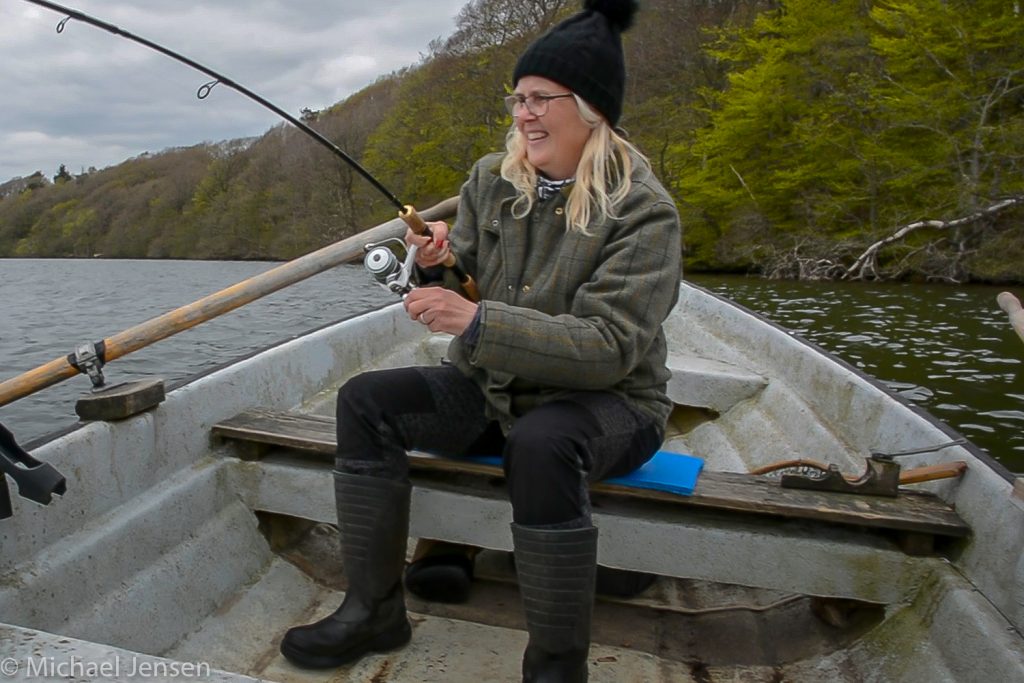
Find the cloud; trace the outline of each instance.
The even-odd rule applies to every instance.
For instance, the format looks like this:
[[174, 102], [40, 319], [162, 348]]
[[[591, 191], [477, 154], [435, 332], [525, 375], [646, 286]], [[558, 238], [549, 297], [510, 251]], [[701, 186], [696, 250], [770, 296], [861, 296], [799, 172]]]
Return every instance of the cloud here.
[[[205, 101], [194, 95], [207, 76], [150, 49], [80, 21], [70, 20], [59, 35], [54, 29], [63, 16], [21, 0], [9, 0], [0, 4], [0, 182], [40, 170], [51, 176], [63, 162], [73, 173], [90, 166], [105, 167], [146, 151], [258, 135], [280, 122], [280, 118], [225, 86], [216, 87]], [[67, 0], [68, 6], [180, 53], [224, 75], [296, 116], [303, 107], [319, 109], [337, 102], [393, 70], [418, 63], [432, 39], [452, 33], [455, 17], [466, 0], [392, 0], [385, 4], [360, 0], [216, 0], [167, 2], [156, 0]]]

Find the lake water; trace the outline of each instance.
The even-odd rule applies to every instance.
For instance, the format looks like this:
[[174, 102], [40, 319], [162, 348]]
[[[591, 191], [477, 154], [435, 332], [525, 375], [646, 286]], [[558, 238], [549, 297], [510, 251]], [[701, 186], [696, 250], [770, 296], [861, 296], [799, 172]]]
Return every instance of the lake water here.
[[[878, 378], [951, 425], [1015, 472], [1024, 472], [1024, 346], [995, 302], [1000, 288], [894, 284], [780, 282], [738, 277], [694, 276], [688, 279], [766, 316]], [[0, 260], [0, 381], [72, 352], [79, 342], [94, 342], [279, 265], [260, 262], [61, 260]], [[168, 385], [288, 337], [393, 300], [393, 296], [372, 283], [360, 265], [338, 267], [109, 364], [104, 370], [110, 383], [157, 376], [166, 379]], [[75, 421], [74, 402], [90, 386], [87, 378], [79, 376], [0, 408], [0, 420], [25, 444]]]
[[[0, 259], [0, 380], [8, 379], [73, 351], [78, 343], [100, 340], [280, 265], [267, 262], [153, 261], [140, 260]], [[168, 388], [184, 379], [281, 340], [397, 299], [372, 282], [360, 265], [338, 267], [270, 295], [203, 324], [111, 362], [103, 370], [109, 384], [152, 377], [163, 377]], [[0, 408], [0, 419], [23, 444], [76, 421], [74, 406], [80, 394], [92, 388], [88, 378], [80, 375]]]

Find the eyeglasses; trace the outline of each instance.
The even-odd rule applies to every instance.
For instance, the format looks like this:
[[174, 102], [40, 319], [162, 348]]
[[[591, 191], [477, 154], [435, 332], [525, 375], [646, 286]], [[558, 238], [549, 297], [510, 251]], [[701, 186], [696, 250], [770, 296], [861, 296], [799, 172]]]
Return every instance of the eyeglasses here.
[[524, 107], [533, 115], [539, 117], [544, 116], [548, 110], [549, 102], [556, 99], [573, 97], [573, 92], [553, 95], [537, 94], [526, 96], [519, 94], [509, 95], [503, 99], [508, 113], [514, 117], [517, 116], [517, 107]]

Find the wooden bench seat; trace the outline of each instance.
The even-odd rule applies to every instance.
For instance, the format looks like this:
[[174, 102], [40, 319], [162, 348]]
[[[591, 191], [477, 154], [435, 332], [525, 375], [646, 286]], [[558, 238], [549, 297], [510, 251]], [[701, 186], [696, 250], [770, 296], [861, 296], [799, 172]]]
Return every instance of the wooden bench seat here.
[[[931, 540], [934, 536], [965, 537], [970, 529], [949, 505], [931, 493], [903, 490], [897, 498], [821, 492], [781, 487], [777, 480], [759, 476], [705, 470], [700, 476], [694, 494], [687, 496], [600, 482], [591, 487], [595, 494], [646, 500], [668, 501], [675, 505], [745, 515], [771, 516], [897, 531], [907, 553], [924, 554], [931, 551]], [[276, 446], [307, 453], [332, 462], [336, 446], [335, 419], [330, 417], [293, 413], [251, 410], [214, 425], [214, 435], [257, 447], [250, 455], [259, 457], [259, 447]], [[444, 472], [483, 475], [493, 478], [502, 476], [501, 468], [467, 459], [450, 459], [413, 451], [410, 455], [411, 472]]]

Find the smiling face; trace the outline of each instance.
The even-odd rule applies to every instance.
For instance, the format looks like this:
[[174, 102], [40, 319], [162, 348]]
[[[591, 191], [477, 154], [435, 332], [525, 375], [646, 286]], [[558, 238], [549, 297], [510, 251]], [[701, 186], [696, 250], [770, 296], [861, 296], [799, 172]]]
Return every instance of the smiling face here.
[[[570, 178], [574, 176], [585, 145], [590, 136], [592, 129], [580, 116], [575, 98], [550, 99], [547, 111], [543, 116], [536, 116], [522, 106], [518, 107], [515, 125], [524, 138], [528, 161], [549, 179], [558, 180]], [[569, 92], [564, 86], [543, 77], [529, 75], [521, 78], [516, 85], [514, 93], [528, 97], [534, 95], [557, 95]]]

